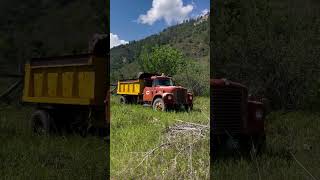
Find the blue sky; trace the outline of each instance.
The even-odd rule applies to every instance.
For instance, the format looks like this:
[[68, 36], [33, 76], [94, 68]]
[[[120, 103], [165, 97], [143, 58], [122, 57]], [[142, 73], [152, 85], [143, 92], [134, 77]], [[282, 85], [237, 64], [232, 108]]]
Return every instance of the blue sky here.
[[111, 0], [110, 3], [110, 23], [111, 32], [110, 43], [111, 47], [117, 45], [126, 43], [133, 40], [138, 40], [161, 31], [165, 28], [172, 25], [177, 24], [183, 20], [191, 17], [195, 17], [201, 15], [201, 13], [210, 9], [210, 0]]

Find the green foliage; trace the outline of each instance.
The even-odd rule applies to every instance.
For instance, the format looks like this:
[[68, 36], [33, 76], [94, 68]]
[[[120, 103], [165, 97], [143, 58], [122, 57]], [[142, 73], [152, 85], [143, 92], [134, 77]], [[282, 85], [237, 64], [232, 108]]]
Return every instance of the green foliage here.
[[310, 102], [316, 100], [319, 105], [320, 99], [313, 99], [318, 96], [320, 71], [320, 63], [319, 59], [320, 55], [320, 41], [319, 37], [320, 17], [319, 10], [320, 4], [315, 1], [308, 1], [304, 3], [298, 0], [289, 1], [291, 3], [280, 1], [257, 0], [249, 1], [225, 0], [218, 0], [213, 2], [213, 16], [211, 19], [211, 39], [212, 47], [211, 51], [212, 57], [211, 66], [212, 72], [211, 77], [218, 78], [226, 78], [243, 83], [248, 86], [251, 94], [259, 96], [264, 96], [271, 100], [272, 107], [275, 109], [296, 109], [310, 107]]
[[149, 53], [145, 48], [142, 52], [139, 59], [140, 63], [139, 63], [141, 67], [144, 72], [164, 73], [167, 75], [173, 75], [177, 74], [177, 73], [181, 67], [184, 67], [186, 63], [183, 56], [181, 52], [167, 45], [163, 46], [161, 46], [152, 48], [151, 52]]
[[209, 84], [209, 77], [210, 69], [209, 65], [205, 64], [199, 64], [192, 60], [187, 60], [180, 70], [174, 77], [175, 81], [179, 84], [180, 84], [189, 89], [197, 96], [199, 95], [204, 96], [209, 96], [210, 87]]
[[31, 58], [42, 56], [53, 56], [80, 53], [87, 53], [88, 49], [88, 43], [94, 33], [107, 33], [108, 29], [106, 24], [109, 24], [109, 9], [105, 10], [109, 1], [78, 0], [68, 1], [64, 0], [54, 1], [24, 1], [14, 0], [8, 1], [0, 0], [0, 71], [13, 72], [18, 72], [18, 65], [22, 64]]

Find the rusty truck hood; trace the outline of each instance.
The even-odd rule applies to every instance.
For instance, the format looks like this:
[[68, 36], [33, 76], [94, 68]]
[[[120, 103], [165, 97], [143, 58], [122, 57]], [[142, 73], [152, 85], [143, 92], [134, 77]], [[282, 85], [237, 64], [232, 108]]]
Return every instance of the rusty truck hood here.
[[159, 86], [158, 87], [157, 86], [158, 90], [161, 90], [165, 92], [166, 93], [172, 93], [177, 90], [185, 90], [187, 89], [181, 86]]

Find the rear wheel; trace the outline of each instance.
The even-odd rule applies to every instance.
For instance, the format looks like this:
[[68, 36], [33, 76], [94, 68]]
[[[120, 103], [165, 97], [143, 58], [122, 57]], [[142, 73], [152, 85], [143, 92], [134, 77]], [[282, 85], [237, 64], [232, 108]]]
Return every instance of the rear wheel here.
[[91, 111], [83, 110], [81, 111], [75, 111], [72, 113], [71, 114], [70, 119], [73, 119], [72, 124], [71, 122], [72, 126], [71, 128], [74, 133], [78, 134], [83, 137], [86, 137], [89, 130], [91, 126], [90, 125], [91, 115]]
[[123, 104], [127, 104], [128, 103], [128, 99], [124, 96], [121, 96], [120, 99], [120, 103]]
[[33, 114], [31, 118], [32, 128], [33, 132], [39, 135], [47, 135], [54, 131], [54, 123], [53, 119], [47, 110], [36, 110]]
[[166, 106], [162, 98], [156, 98], [158, 99], [154, 100], [153, 105], [153, 109], [157, 111], [165, 111], [166, 110]]

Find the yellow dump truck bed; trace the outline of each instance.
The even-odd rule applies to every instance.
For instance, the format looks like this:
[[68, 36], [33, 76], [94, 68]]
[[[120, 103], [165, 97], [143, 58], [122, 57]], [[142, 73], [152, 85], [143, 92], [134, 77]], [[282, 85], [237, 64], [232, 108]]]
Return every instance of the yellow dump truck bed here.
[[137, 80], [126, 80], [118, 81], [117, 92], [117, 94], [124, 95], [141, 95], [143, 93], [144, 87], [144, 80], [140, 79], [135, 79]]
[[91, 54], [84, 54], [82, 55], [76, 55], [34, 59], [25, 65], [25, 77], [23, 97], [23, 101], [35, 103], [58, 104], [89, 105], [103, 105], [107, 91], [107, 77], [108, 64], [106, 58], [97, 57]]

